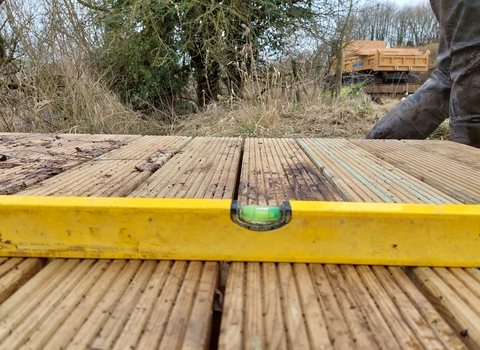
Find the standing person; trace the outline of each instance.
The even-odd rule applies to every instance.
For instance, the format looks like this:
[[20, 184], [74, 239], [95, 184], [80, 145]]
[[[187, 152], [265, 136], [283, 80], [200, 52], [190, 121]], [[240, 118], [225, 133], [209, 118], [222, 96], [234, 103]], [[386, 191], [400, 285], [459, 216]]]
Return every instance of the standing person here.
[[480, 148], [480, 0], [430, 0], [431, 7], [440, 25], [440, 38], [438, 58], [438, 67], [420, 89], [401, 102], [375, 124], [367, 136], [370, 139], [425, 139], [447, 118], [449, 118], [451, 140], [457, 142]]

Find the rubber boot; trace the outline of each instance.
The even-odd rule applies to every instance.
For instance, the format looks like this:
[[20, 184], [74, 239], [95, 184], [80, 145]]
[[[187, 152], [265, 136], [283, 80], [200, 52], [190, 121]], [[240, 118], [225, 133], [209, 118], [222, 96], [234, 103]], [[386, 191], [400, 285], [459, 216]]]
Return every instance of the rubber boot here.
[[449, 72], [450, 60], [447, 44], [444, 37], [441, 36], [439, 48], [438, 63], [438, 69], [434, 71], [429, 79], [413, 94], [409, 96], [397, 105], [375, 124], [367, 136], [368, 139], [426, 139], [449, 115], [449, 102], [452, 83]]

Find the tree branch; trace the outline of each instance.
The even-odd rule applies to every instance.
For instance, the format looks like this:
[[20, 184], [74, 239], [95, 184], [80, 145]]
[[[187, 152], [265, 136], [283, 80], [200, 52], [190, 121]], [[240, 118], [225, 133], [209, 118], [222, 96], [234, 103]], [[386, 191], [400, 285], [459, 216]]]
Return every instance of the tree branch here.
[[[105, 12], [109, 12], [109, 11], [106, 7], [92, 4], [86, 2], [82, 0], [77, 0], [78, 3], [93, 10]], [[0, 0], [0, 5], [3, 1], [5, 0]]]

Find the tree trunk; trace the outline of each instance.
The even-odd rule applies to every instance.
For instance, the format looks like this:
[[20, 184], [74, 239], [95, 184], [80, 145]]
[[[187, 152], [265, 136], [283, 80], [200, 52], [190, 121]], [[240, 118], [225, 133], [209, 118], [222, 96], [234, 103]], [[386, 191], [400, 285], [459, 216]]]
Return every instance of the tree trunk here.
[[301, 103], [301, 94], [299, 86], [300, 81], [298, 71], [298, 65], [297, 61], [292, 59], [291, 63], [292, 65], [293, 85], [295, 92], [296, 101], [297, 103]]
[[204, 50], [197, 46], [195, 49], [190, 51], [193, 65], [195, 71], [197, 102], [198, 106], [203, 107], [214, 101], [218, 101], [218, 95], [220, 91], [220, 68], [219, 63], [213, 60], [209, 62], [206, 50]]
[[341, 96], [342, 80], [342, 69], [343, 53], [343, 49], [341, 44], [339, 44], [337, 50], [336, 56], [337, 64], [336, 70], [335, 87], [335, 94], [338, 99]]

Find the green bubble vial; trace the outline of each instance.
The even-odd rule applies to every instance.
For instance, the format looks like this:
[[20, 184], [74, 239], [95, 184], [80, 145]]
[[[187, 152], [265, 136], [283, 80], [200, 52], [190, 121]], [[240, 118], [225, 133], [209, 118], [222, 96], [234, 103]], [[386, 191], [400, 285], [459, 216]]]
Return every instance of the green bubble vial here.
[[281, 207], [261, 206], [252, 205], [249, 205], [241, 207], [240, 212], [240, 218], [244, 221], [248, 223], [255, 224], [267, 224], [275, 222], [281, 219]]

